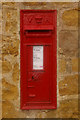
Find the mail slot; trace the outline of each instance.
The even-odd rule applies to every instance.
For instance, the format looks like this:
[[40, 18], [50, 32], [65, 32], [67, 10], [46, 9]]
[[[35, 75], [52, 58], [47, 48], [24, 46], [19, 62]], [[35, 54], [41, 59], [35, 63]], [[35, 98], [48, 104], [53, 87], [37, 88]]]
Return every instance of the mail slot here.
[[26, 30], [28, 31], [24, 31], [26, 32], [26, 36], [30, 36], [28, 37], [34, 36], [35, 38], [35, 35], [40, 37], [43, 36], [50, 36], [51, 34], [51, 30]]
[[20, 81], [20, 94], [21, 109], [56, 109], [57, 107], [57, 33], [57, 11], [55, 10], [21, 10], [20, 13], [20, 74], [21, 72]]

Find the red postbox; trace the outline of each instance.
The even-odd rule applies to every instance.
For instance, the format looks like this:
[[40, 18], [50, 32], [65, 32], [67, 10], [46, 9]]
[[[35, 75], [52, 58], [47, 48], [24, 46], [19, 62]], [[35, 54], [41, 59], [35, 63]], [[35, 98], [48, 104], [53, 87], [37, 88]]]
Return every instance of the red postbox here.
[[20, 46], [20, 59], [21, 79], [21, 83], [20, 81], [21, 87], [21, 109], [56, 109], [57, 105], [57, 36], [56, 32], [57, 26], [57, 11], [55, 10], [21, 10], [20, 13], [20, 35], [21, 39]]

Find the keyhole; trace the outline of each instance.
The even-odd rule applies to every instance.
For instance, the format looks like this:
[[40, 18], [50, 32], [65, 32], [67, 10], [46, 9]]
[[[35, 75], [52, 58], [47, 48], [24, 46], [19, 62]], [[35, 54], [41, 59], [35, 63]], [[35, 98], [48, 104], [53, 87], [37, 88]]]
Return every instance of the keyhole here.
[[32, 78], [33, 79], [34, 79], [33, 75]]

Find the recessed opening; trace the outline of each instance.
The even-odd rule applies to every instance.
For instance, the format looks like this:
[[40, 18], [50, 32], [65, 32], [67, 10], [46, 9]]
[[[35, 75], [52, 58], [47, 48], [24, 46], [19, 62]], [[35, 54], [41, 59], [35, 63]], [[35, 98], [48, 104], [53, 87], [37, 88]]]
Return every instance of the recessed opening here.
[[28, 30], [27, 33], [30, 34], [37, 34], [35, 33], [40, 34], [46, 34], [50, 32], [50, 30]]

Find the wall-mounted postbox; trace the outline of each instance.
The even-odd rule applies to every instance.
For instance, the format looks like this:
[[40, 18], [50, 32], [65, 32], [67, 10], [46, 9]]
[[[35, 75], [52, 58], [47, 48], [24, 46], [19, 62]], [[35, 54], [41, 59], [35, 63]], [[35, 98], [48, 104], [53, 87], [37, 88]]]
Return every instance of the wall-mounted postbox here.
[[20, 13], [20, 35], [21, 39], [20, 46], [20, 59], [21, 65], [20, 63], [21, 73], [21, 109], [56, 109], [57, 105], [57, 89], [56, 91], [57, 85], [57, 47], [56, 30], [57, 18], [57, 14], [56, 10], [21, 10]]

